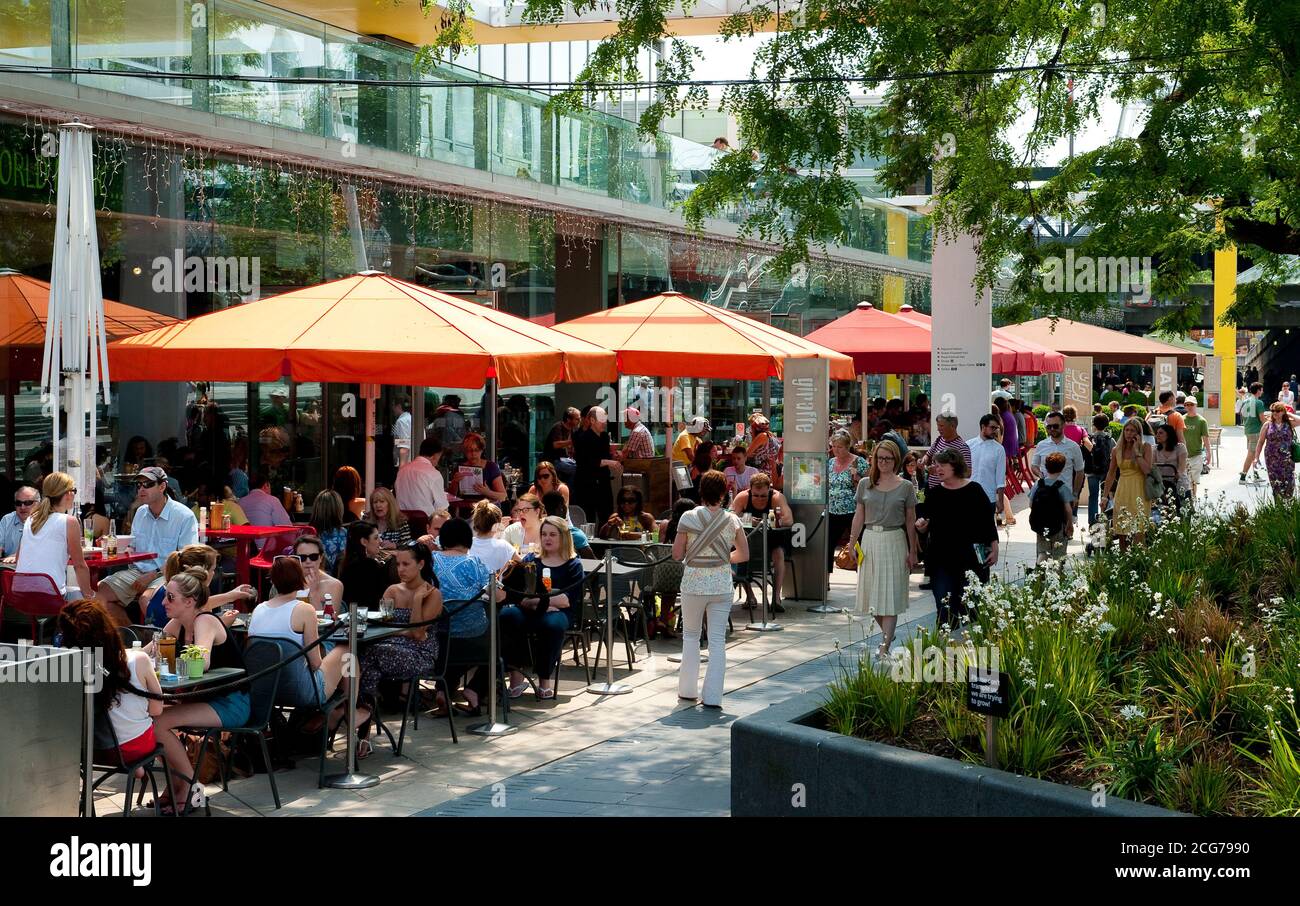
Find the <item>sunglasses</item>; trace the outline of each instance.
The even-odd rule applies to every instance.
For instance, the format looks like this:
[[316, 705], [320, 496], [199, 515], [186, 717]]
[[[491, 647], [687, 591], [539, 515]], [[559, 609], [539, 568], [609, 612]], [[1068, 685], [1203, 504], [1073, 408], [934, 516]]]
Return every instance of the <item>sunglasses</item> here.
[[137, 487], [143, 489], [152, 488], [162, 483], [158, 481], [142, 480], [137, 482]]
[[321, 556], [320, 552], [313, 552], [311, 553], [298, 554], [290, 555], [294, 558], [304, 562], [316, 562], [320, 560]]
[[14, 502], [15, 507], [29, 507], [33, 506], [38, 502], [35, 500], [21, 500], [15, 499]]

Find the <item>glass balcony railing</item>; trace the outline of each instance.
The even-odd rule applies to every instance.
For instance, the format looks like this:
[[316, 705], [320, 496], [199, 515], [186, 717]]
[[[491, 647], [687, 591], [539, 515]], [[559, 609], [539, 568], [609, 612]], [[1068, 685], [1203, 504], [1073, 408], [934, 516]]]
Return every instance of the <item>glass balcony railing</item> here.
[[[557, 186], [669, 209], [680, 203], [714, 159], [712, 148], [661, 132], [647, 140], [634, 123], [596, 110], [560, 115], [545, 110], [549, 95], [504, 86], [489, 77], [448, 64], [422, 73], [410, 48], [352, 33], [251, 0], [28, 0], [0, 4], [0, 62], [42, 66], [68, 59], [73, 67], [108, 71], [75, 76], [81, 84], [166, 103]], [[850, 213], [844, 246], [887, 254], [884, 208], [865, 203]], [[927, 240], [909, 223], [908, 258], [929, 260]], [[364, 84], [305, 84], [256, 81], [267, 76], [360, 81]], [[365, 85], [364, 81], [401, 80], [417, 83], [411, 86]], [[128, 72], [168, 73], [168, 78], [140, 79]], [[219, 77], [201, 80], [186, 77], [196, 73]]]

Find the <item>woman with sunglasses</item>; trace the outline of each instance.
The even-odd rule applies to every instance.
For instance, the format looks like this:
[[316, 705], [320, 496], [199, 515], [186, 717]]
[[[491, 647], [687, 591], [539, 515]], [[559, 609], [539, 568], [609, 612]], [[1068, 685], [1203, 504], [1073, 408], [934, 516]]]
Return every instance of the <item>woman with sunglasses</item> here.
[[[72, 476], [54, 471], [43, 480], [41, 499], [24, 526], [17, 559], [17, 572], [49, 575], [59, 594], [71, 601], [92, 594], [92, 586], [84, 555], [82, 532], [79, 522], [70, 512], [75, 500], [77, 488]], [[67, 570], [70, 563], [73, 567], [79, 587], [68, 586]]]
[[531, 494], [540, 499], [545, 493], [556, 491], [562, 495], [567, 506], [570, 500], [570, 491], [568, 485], [560, 480], [555, 466], [550, 461], [540, 461], [537, 467], [533, 484], [529, 488], [527, 493]]
[[328, 572], [323, 541], [318, 536], [307, 534], [295, 539], [292, 556], [300, 562], [304, 572], [309, 598], [315, 610], [323, 609], [325, 595], [329, 595], [337, 612], [342, 608], [344, 600], [344, 584]]
[[517, 551], [526, 553], [537, 549], [540, 544], [540, 525], [546, 514], [539, 498], [531, 494], [524, 494], [516, 501], [512, 514], [514, 521], [505, 529], [502, 538]]
[[850, 540], [861, 545], [863, 556], [858, 568], [857, 609], [859, 613], [872, 613], [880, 625], [883, 639], [877, 655], [886, 656], [893, 640], [898, 616], [907, 610], [909, 598], [909, 576], [918, 559], [918, 539], [916, 529], [917, 489], [913, 482], [898, 475], [896, 465], [902, 455], [894, 441], [881, 441], [873, 448], [869, 472], [859, 480], [854, 497], [855, 506], [850, 527]]
[[391, 582], [391, 574], [388, 565], [379, 559], [381, 555], [379, 530], [370, 522], [354, 522], [348, 528], [347, 542], [339, 571], [339, 578], [343, 587], [342, 600], [375, 610]]
[[[165, 605], [168, 618], [164, 633], [176, 638], [178, 651], [191, 644], [203, 649], [204, 670], [230, 667], [244, 669], [242, 648], [220, 620], [204, 610], [208, 600], [208, 576], [205, 570], [195, 567], [180, 572], [166, 584]], [[203, 804], [203, 786], [194, 783], [189, 775], [193, 769], [184, 745], [173, 730], [182, 727], [215, 728], [244, 726], [249, 718], [250, 699], [247, 690], [241, 688], [204, 701], [187, 700], [183, 703], [167, 705], [155, 723], [173, 779], [172, 802], [184, 802], [183, 810]]]
[[381, 537], [381, 547], [385, 550], [396, 550], [412, 541], [409, 524], [405, 515], [398, 507], [395, 496], [386, 488], [378, 487], [371, 493], [366, 520], [377, 527]]
[[640, 490], [634, 487], [626, 486], [620, 489], [616, 498], [616, 510], [598, 530], [598, 537], [605, 539], [617, 538], [619, 532], [624, 524], [633, 524], [638, 531], [653, 532], [658, 527], [653, 515], [643, 510], [643, 500]]
[[[216, 550], [206, 545], [194, 544], [173, 552], [168, 556], [163, 569], [164, 582], [169, 581], [179, 573], [192, 567], [203, 568], [209, 577], [209, 588], [218, 568], [219, 557]], [[218, 613], [221, 609], [231, 605], [256, 601], [257, 591], [245, 583], [227, 592], [209, 596], [205, 610], [216, 613], [226, 626], [231, 626], [237, 614], [233, 609]], [[151, 599], [146, 609], [145, 624], [162, 627], [167, 621], [165, 606], [165, 585], [160, 587]]]

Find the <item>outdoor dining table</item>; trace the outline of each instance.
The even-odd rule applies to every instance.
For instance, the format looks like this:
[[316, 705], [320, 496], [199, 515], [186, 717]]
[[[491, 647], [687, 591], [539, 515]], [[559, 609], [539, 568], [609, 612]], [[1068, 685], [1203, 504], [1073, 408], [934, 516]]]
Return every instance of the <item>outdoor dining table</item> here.
[[188, 691], [205, 686], [217, 684], [243, 676], [246, 672], [245, 668], [232, 667], [211, 668], [198, 677], [179, 676], [174, 679], [161, 679], [160, 684], [164, 692]]
[[85, 557], [85, 562], [91, 578], [91, 591], [95, 590], [102, 574], [110, 570], [140, 562], [154, 559], [159, 555], [151, 552], [120, 553], [112, 557], [106, 557], [99, 551], [95, 553], [88, 553]]
[[[372, 618], [368, 623], [365, 632], [358, 636], [358, 644], [369, 644], [404, 632], [407, 627], [387, 625]], [[236, 634], [243, 635], [247, 633], [247, 623], [248, 617], [239, 617], [231, 627]], [[337, 641], [346, 641], [346, 625], [341, 623], [336, 632], [327, 638]], [[333, 618], [318, 619], [318, 629], [322, 629], [334, 623]], [[339, 638], [335, 638], [335, 634], [342, 634]]]
[[653, 539], [646, 540], [636, 539], [630, 539], [626, 540], [609, 538], [589, 537], [588, 541], [593, 550], [610, 547], [617, 548], [651, 548], [663, 543]]
[[216, 529], [209, 527], [207, 534], [208, 539], [228, 539], [236, 542], [236, 580], [238, 584], [249, 584], [251, 551], [253, 541], [278, 535], [297, 534], [302, 530], [302, 526], [290, 524], [275, 526], [233, 525], [227, 528]]

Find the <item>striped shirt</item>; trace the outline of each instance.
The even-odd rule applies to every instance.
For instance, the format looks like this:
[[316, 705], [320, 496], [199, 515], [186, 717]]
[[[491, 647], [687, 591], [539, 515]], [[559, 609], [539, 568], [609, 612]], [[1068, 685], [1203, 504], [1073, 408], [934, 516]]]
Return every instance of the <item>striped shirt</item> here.
[[648, 428], [644, 424], [639, 422], [632, 430], [623, 448], [623, 454], [625, 458], [648, 459], [654, 458], [655, 453], [653, 440]]
[[[950, 441], [940, 436], [934, 441], [927, 454], [932, 465], [938, 453], [951, 449], [956, 450], [962, 455], [966, 468], [966, 475], [970, 475], [972, 471], [972, 458], [970, 448], [964, 440], [958, 437]], [[928, 477], [928, 487], [932, 488], [941, 483], [940, 479], [932, 473]]]

